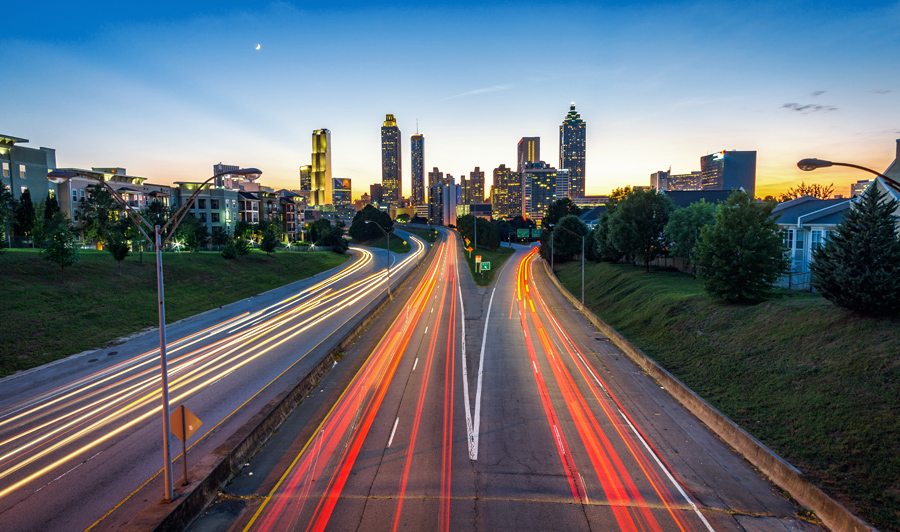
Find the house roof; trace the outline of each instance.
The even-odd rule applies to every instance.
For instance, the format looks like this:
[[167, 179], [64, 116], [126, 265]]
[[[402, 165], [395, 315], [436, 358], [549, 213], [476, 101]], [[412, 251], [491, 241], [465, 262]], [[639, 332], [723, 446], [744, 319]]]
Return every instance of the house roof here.
[[836, 225], [841, 221], [844, 211], [850, 208], [853, 202], [847, 199], [832, 199], [824, 200], [808, 196], [798, 198], [781, 203], [773, 210], [773, 214], [778, 215], [777, 221], [779, 225], [795, 226], [816, 224], [821, 225]]
[[259, 198], [255, 195], [249, 192], [239, 191], [238, 193], [240, 197], [244, 199], [249, 200], [259, 201]]
[[582, 222], [587, 223], [599, 219], [599, 216], [607, 210], [606, 205], [601, 205], [588, 210], [582, 213], [579, 218]]

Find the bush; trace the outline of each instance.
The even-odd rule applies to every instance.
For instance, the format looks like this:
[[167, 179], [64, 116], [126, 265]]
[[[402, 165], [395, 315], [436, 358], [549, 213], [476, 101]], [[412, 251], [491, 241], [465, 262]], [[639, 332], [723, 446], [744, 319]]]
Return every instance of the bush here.
[[224, 258], [230, 260], [237, 259], [239, 255], [236, 245], [234, 240], [229, 240], [225, 246], [221, 253]]

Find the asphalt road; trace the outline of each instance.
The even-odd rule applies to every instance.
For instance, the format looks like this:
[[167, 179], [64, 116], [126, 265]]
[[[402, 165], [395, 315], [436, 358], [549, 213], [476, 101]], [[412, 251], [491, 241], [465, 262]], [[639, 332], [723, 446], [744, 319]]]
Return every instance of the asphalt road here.
[[[58, 530], [117, 530], [148, 504], [157, 504], [164, 495], [159, 357], [157, 332], [140, 335], [121, 344], [65, 360], [0, 381], [0, 531]], [[216, 448], [238, 427], [289, 384], [314, 366], [340, 334], [329, 337], [335, 331], [351, 329], [385, 294], [386, 253], [367, 248], [355, 248], [352, 259], [337, 269], [167, 326], [170, 405], [184, 404], [204, 423], [188, 442], [188, 467]], [[428, 245], [407, 235], [414, 251], [403, 256], [393, 255], [392, 282], [419, 261]], [[182, 482], [181, 444], [173, 435], [170, 440], [175, 484]]]
[[395, 306], [348, 354], [345, 365], [325, 378], [319, 395], [301, 405], [270, 444], [263, 448], [192, 530], [512, 530], [748, 531], [821, 530], [797, 517], [797, 509], [600, 334], [555, 291], [531, 249], [522, 247], [505, 265], [493, 287], [477, 288], [464, 268], [455, 234], [444, 232], [446, 238], [416, 286], [399, 295]]

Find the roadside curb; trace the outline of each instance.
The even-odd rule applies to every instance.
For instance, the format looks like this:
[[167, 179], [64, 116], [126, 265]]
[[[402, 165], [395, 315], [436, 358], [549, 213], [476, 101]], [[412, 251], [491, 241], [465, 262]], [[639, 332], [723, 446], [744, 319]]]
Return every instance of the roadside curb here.
[[[232, 478], [301, 402], [304, 397], [334, 365], [337, 354], [356, 341], [386, 308], [395, 301], [385, 295], [360, 322], [340, 337], [338, 341], [308, 373], [287, 387], [233, 433], [227, 440], [192, 467], [188, 478], [198, 479], [185, 486], [176, 486], [174, 502], [167, 504], [151, 503], [121, 530], [126, 532], [167, 531], [181, 531], [186, 529], [203, 511], [217, 495], [219, 488]], [[412, 277], [426, 262], [435, 246], [429, 246], [423, 258], [407, 272], [392, 291], [399, 293], [408, 283]], [[340, 333], [340, 327], [310, 352], [314, 351]]]
[[670, 394], [716, 434], [740, 453], [752, 464], [801, 504], [815, 513], [829, 529], [835, 532], [878, 532], [866, 523], [805, 479], [801, 472], [744, 430], [691, 390], [666, 370], [584, 306], [564, 287], [549, 269], [546, 261], [541, 260], [545, 271], [552, 282], [564, 297], [633, 361], [658, 382]]

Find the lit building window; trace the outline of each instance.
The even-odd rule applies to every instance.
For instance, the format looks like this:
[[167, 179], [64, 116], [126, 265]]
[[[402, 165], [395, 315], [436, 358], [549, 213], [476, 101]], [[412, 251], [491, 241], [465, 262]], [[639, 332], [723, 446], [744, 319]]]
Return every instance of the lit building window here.
[[27, 178], [26, 166], [24, 164], [20, 164], [19, 167], [19, 174], [20, 178], [24, 179]]
[[7, 178], [10, 177], [10, 167], [8, 162], [2, 162], [2, 176]]

